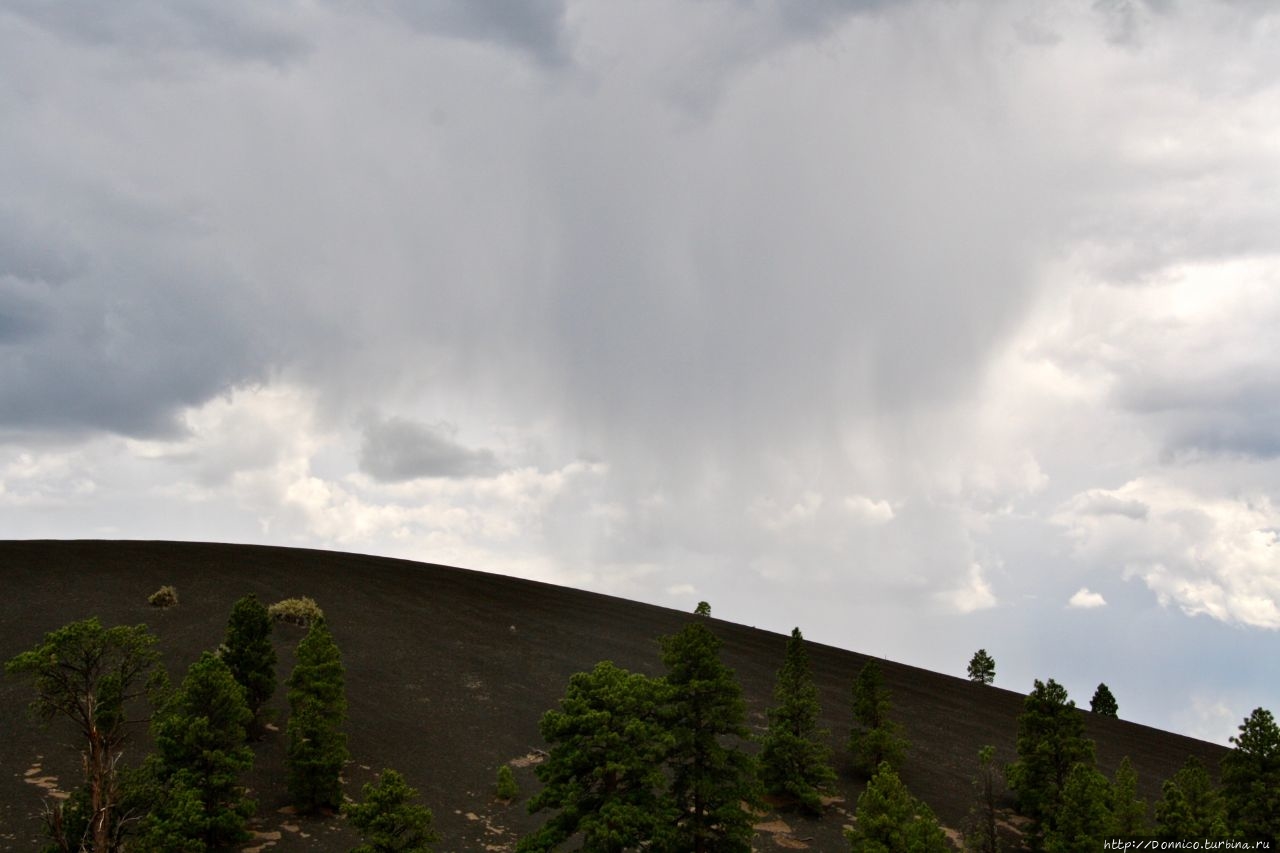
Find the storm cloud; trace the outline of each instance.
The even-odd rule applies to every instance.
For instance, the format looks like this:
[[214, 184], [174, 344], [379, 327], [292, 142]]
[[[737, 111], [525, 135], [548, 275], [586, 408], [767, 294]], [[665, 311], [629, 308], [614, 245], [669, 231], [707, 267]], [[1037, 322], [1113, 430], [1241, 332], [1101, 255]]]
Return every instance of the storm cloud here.
[[387, 482], [405, 481], [423, 477], [462, 477], [491, 476], [500, 469], [493, 451], [463, 447], [455, 440], [456, 428], [446, 423], [424, 424], [400, 418], [372, 421], [365, 428], [359, 456], [359, 468], [378, 481]]

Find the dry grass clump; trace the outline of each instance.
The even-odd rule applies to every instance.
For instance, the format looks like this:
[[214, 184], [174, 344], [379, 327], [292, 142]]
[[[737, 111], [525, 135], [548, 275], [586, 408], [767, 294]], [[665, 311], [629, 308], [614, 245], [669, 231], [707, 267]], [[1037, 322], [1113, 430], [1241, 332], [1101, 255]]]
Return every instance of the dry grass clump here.
[[305, 596], [285, 599], [268, 606], [268, 612], [272, 619], [302, 626], [307, 626], [314, 621], [323, 618], [323, 612], [313, 599]]
[[179, 603], [178, 594], [176, 588], [170, 585], [164, 585], [148, 597], [148, 602], [151, 606], [156, 607], [165, 608], [175, 606]]

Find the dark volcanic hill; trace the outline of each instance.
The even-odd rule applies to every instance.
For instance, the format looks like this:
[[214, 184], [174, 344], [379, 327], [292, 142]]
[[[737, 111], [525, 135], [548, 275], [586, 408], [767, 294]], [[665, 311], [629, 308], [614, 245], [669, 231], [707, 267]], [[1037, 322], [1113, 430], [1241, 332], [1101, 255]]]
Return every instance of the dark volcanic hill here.
[[[696, 617], [672, 610], [555, 586], [453, 568], [358, 555], [270, 547], [164, 542], [0, 541], [0, 660], [7, 660], [68, 622], [96, 615], [107, 625], [146, 623], [159, 635], [167, 667], [176, 681], [189, 663], [221, 641], [233, 601], [251, 591], [267, 604], [290, 596], [311, 595], [324, 609], [347, 666], [351, 762], [345, 775], [352, 796], [383, 767], [397, 768], [435, 812], [440, 851], [512, 850], [516, 838], [542, 820], [523, 807], [538, 785], [530, 763], [545, 746], [538, 733], [539, 717], [562, 697], [569, 676], [604, 659], [653, 675], [661, 672], [657, 640]], [[912, 791], [929, 803], [947, 827], [960, 828], [968, 811], [978, 748], [994, 743], [1000, 762], [1012, 760], [1021, 694], [885, 660], [884, 675], [912, 748], [901, 776]], [[24, 713], [33, 691], [28, 683], [0, 677], [0, 850], [36, 850], [42, 796], [75, 785], [80, 763], [69, 725], [58, 722], [43, 730]], [[844, 745], [849, 731], [851, 686], [865, 656], [811, 643], [810, 652], [845, 798], [818, 821], [783, 812], [761, 817], [756, 850], [847, 850], [840, 834], [863, 786], [847, 772]], [[282, 765], [283, 737], [277, 731], [256, 746], [257, 761], [249, 782], [259, 806], [254, 826], [260, 836], [243, 850], [345, 851], [357, 842], [341, 819], [299, 818], [288, 812]], [[1123, 756], [1130, 755], [1149, 803], [1158, 799], [1159, 785], [1193, 753], [1214, 769], [1225, 750], [1219, 746], [1123, 721], [1085, 717], [1088, 734], [1096, 740], [1099, 766], [1110, 775]], [[752, 723], [762, 728], [786, 637], [711, 619], [745, 691]], [[493, 801], [492, 790], [497, 766], [513, 761], [523, 798], [510, 806]], [[282, 683], [290, 670], [301, 629], [282, 624], [275, 631]], [[166, 583], [178, 587], [181, 605], [160, 611], [147, 605], [147, 595]], [[135, 761], [149, 747], [142, 731], [126, 761]], [[282, 725], [287, 709], [283, 686], [272, 704]]]

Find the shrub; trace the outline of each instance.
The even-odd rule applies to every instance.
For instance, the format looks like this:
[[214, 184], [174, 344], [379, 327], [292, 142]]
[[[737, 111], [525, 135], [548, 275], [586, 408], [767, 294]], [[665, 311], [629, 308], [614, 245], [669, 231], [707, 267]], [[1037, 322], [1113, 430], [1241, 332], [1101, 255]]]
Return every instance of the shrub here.
[[273, 620], [287, 622], [305, 627], [322, 618], [324, 614], [321, 609], [313, 599], [305, 596], [301, 597], [284, 599], [271, 605], [267, 610]]
[[151, 606], [156, 607], [164, 608], [175, 606], [179, 603], [178, 594], [176, 588], [170, 585], [164, 585], [148, 597], [148, 602]]
[[498, 799], [510, 802], [519, 796], [519, 790], [512, 771], [509, 765], [503, 764], [497, 769], [496, 794]]

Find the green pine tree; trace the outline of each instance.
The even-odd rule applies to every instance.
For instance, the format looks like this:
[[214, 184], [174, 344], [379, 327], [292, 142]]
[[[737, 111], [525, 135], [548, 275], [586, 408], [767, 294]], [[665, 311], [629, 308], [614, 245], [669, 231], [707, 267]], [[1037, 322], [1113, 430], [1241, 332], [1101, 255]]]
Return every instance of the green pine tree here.
[[854, 684], [852, 694], [853, 723], [849, 744], [855, 767], [869, 777], [875, 772], [881, 763], [887, 762], [897, 770], [907, 751], [907, 741], [901, 736], [901, 727], [889, 718], [892, 709], [889, 691], [885, 686], [879, 662], [872, 659], [863, 666]]
[[1051, 678], [1046, 684], [1036, 679], [1034, 688], [1024, 701], [1024, 710], [1018, 721], [1017, 746], [1018, 760], [1009, 767], [1008, 774], [1010, 785], [1016, 796], [1019, 811], [1032, 819], [1032, 842], [1039, 843], [1046, 831], [1054, 827], [1068, 775], [1072, 767], [1080, 763], [1092, 765], [1094, 758], [1094, 742], [1085, 738], [1083, 720], [1062, 686]]
[[766, 792], [795, 801], [812, 814], [822, 811], [821, 795], [831, 792], [836, 777], [830, 763], [830, 751], [825, 742], [828, 733], [817, 726], [820, 710], [816, 686], [813, 681], [804, 641], [799, 628], [794, 628], [787, 645], [784, 663], [778, 674], [774, 694], [776, 704], [768, 713], [769, 725], [763, 739], [759, 758], [761, 777]]
[[995, 662], [985, 649], [979, 649], [970, 660], [968, 667], [968, 676], [971, 681], [982, 684], [992, 684], [995, 674]]
[[[134, 719], [147, 717], [135, 706], [158, 701], [167, 684], [154, 636], [144, 625], [104, 628], [96, 617], [69, 624], [46, 635], [40, 645], [9, 660], [4, 667], [9, 674], [33, 679], [37, 695], [31, 710], [46, 722], [59, 717], [69, 720], [76, 729], [83, 752], [85, 792], [84, 808], [77, 812], [73, 802], [55, 806], [49, 820], [54, 842], [68, 850], [81, 850], [81, 835], [87, 840], [83, 847], [93, 853], [114, 853], [119, 847], [117, 824], [121, 815], [121, 760], [130, 732], [130, 710]], [[83, 819], [73, 838], [65, 834]]]
[[753, 829], [749, 813], [742, 807], [757, 800], [755, 760], [725, 738], [741, 743], [749, 740], [744, 699], [734, 673], [720, 662], [721, 641], [701, 622], [689, 624], [676, 635], [663, 638], [662, 645], [668, 690], [661, 720], [675, 740], [665, 762], [671, 776], [670, 797], [677, 815], [664, 847], [680, 853], [750, 852]]
[[853, 853], [948, 853], [953, 849], [929, 807], [911, 795], [891, 766], [886, 762], [881, 764], [858, 800], [853, 828], [845, 833]]
[[309, 812], [323, 808], [336, 809], [342, 804], [341, 771], [348, 757], [346, 737], [342, 730], [346, 717], [345, 674], [338, 648], [323, 617], [312, 622], [297, 649], [297, 662], [289, 681], [290, 715], [287, 728], [286, 767], [289, 788], [294, 804], [300, 811]]
[[974, 782], [976, 801], [970, 812], [969, 823], [964, 838], [964, 849], [970, 853], [998, 853], [1002, 848], [998, 831], [998, 816], [997, 805], [1004, 788], [1003, 774], [994, 759], [995, 751], [993, 746], [987, 745], [979, 749], [979, 770]]
[[1257, 707], [1239, 728], [1239, 734], [1231, 737], [1234, 748], [1223, 758], [1221, 768], [1222, 790], [1227, 809], [1230, 827], [1234, 833], [1246, 839], [1280, 842], [1280, 731], [1270, 711]]
[[1100, 683], [1091, 699], [1090, 708], [1092, 713], [1102, 716], [1114, 718], [1118, 717], [1118, 705], [1114, 696], [1105, 683]]
[[546, 712], [539, 726], [543, 737], [551, 747], [547, 759], [534, 771], [545, 786], [529, 803], [530, 814], [551, 808], [557, 812], [538, 830], [519, 841], [519, 853], [553, 850], [580, 832], [582, 850], [594, 853], [616, 853], [652, 843], [659, 831], [673, 822], [675, 812], [663, 795], [666, 784], [662, 765], [675, 740], [663, 724], [658, 713], [665, 700], [665, 682], [624, 670], [605, 660], [590, 671], [573, 675], [559, 709]]
[[1090, 764], [1078, 763], [1069, 772], [1062, 790], [1062, 798], [1054, 826], [1045, 835], [1045, 850], [1049, 853], [1094, 853], [1103, 848], [1103, 840], [1108, 836], [1112, 817], [1111, 810], [1112, 791], [1110, 781]]
[[1182, 768], [1162, 785], [1162, 798], [1155, 806], [1155, 838], [1162, 840], [1222, 837], [1227, 834], [1227, 815], [1225, 803], [1204, 766], [1194, 756], [1190, 756]]
[[1148, 834], [1147, 814], [1148, 810], [1146, 801], [1137, 797], [1138, 780], [1129, 757], [1125, 755], [1116, 771], [1112, 784], [1113, 799], [1111, 809], [1112, 813], [1109, 834], [1116, 836], [1138, 837]]
[[222, 650], [222, 657], [230, 669], [235, 679], [245, 690], [247, 704], [252, 715], [255, 734], [263, 719], [263, 706], [273, 697], [277, 684], [276, 668], [277, 658], [272, 642], [273, 622], [266, 607], [251, 593], [237, 600], [233, 607], [228, 624], [226, 637]]
[[[190, 666], [182, 683], [153, 720], [152, 729], [157, 748], [151, 766], [161, 797], [144, 822], [144, 833], [197, 840], [210, 847], [227, 846], [248, 838], [245, 826], [255, 807], [238, 778], [253, 765], [253, 751], [246, 745], [248, 725], [252, 718], [244, 697], [244, 692], [223, 660], [208, 651]], [[196, 792], [201, 808], [197, 819], [191, 820], [190, 792]]]
[[419, 793], [407, 784], [403, 777], [394, 770], [385, 768], [377, 784], [364, 784], [362, 791], [362, 802], [345, 804], [341, 810], [363, 837], [365, 843], [353, 849], [350, 853], [431, 853], [431, 844], [439, 839], [433, 828], [434, 816], [430, 809], [416, 802]]

